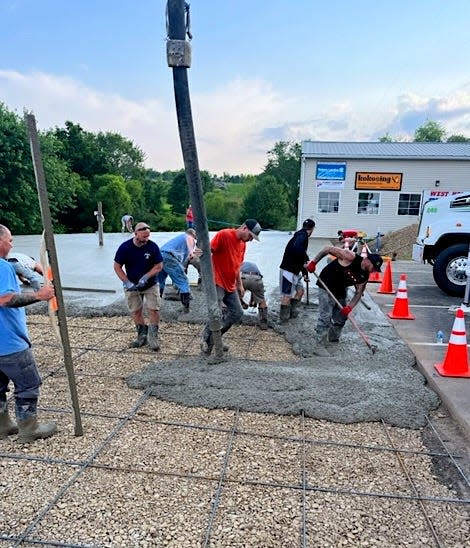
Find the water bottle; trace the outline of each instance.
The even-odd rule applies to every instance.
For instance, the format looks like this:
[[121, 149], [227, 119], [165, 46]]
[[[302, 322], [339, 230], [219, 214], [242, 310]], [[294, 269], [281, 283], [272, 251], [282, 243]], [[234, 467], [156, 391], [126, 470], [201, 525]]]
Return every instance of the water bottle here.
[[436, 342], [439, 344], [443, 344], [444, 340], [444, 334], [442, 330], [439, 330], [436, 335]]

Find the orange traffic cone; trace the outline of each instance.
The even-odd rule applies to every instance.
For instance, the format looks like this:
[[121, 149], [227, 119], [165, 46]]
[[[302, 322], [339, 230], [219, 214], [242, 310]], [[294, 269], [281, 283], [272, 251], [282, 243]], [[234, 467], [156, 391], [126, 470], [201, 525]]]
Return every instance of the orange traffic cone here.
[[386, 261], [386, 266], [383, 279], [381, 285], [377, 291], [378, 293], [387, 294], [394, 294], [395, 290], [393, 288], [392, 281], [392, 277], [391, 260]]
[[465, 315], [463, 310], [460, 307], [457, 311], [448, 345], [448, 347], [444, 362], [433, 365], [441, 376], [460, 377], [470, 378], [470, 371], [468, 363], [468, 358], [465, 323], [464, 319]]
[[390, 318], [395, 319], [404, 319], [411, 320], [415, 319], [414, 315], [410, 314], [408, 308], [408, 300], [406, 284], [406, 274], [401, 274], [398, 289], [397, 294], [394, 305], [393, 310], [387, 314]]

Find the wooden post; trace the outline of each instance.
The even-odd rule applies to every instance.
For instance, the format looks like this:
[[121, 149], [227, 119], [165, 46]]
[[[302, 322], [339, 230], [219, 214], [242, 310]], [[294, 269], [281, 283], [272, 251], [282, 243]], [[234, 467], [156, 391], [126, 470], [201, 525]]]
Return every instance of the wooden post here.
[[98, 203], [97, 219], [98, 223], [98, 228], [99, 246], [103, 246], [103, 229], [104, 217], [102, 211], [102, 203], [100, 200]]
[[29, 138], [36, 182], [44, 231], [44, 236], [47, 255], [50, 264], [58, 308], [57, 312], [61, 341], [63, 349], [65, 369], [69, 387], [74, 417], [75, 427], [75, 436], [83, 436], [80, 412], [69, 338], [64, 303], [53, 230], [49, 203], [45, 178], [36, 126], [36, 122], [33, 114], [26, 114], [25, 117]]

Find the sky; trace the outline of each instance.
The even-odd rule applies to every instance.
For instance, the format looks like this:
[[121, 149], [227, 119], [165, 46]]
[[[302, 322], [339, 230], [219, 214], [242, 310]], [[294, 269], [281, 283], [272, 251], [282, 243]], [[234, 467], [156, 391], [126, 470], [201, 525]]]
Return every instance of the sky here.
[[[416, 129], [428, 120], [440, 122], [450, 135], [459, 133], [470, 137], [470, 1], [464, 0], [396, 0], [392, 2], [365, 0], [191, 0], [190, 7], [192, 66], [188, 71], [194, 127], [200, 168], [215, 174], [258, 174], [265, 168], [269, 152], [278, 141], [375, 141], [388, 132], [394, 139], [411, 140]], [[184, 168], [178, 134], [172, 72], [166, 62], [166, 0], [0, 0], [0, 103], [21, 115], [25, 109], [34, 113], [40, 130], [64, 126], [68, 119], [85, 130], [118, 132], [144, 151], [147, 167], [160, 171]]]

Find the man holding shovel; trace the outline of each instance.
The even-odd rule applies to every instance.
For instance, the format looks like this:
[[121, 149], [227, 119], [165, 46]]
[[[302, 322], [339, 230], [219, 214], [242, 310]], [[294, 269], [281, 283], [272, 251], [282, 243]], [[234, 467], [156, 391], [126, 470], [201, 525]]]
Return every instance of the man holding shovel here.
[[[349, 250], [327, 245], [306, 265], [308, 272], [315, 273], [317, 263], [328, 254], [337, 258], [328, 263], [317, 277], [319, 305], [319, 312], [316, 329], [316, 345], [319, 350], [329, 342], [337, 342], [348, 317], [352, 310], [360, 300], [364, 292], [369, 276], [372, 271], [380, 272], [383, 260], [379, 254], [368, 254], [367, 257], [362, 257]], [[350, 286], [355, 286], [355, 292], [349, 303], [346, 302], [347, 290]]]

